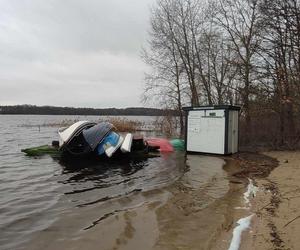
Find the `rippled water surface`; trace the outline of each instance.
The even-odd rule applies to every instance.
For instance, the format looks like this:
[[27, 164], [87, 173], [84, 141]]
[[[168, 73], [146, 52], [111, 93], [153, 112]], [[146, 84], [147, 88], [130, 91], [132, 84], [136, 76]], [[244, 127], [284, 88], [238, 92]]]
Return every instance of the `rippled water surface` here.
[[[117, 197], [125, 196], [136, 191], [146, 191], [172, 183], [181, 176], [184, 170], [183, 155], [171, 154], [153, 158], [129, 158], [121, 162], [112, 160], [99, 162], [62, 162], [58, 159], [54, 159], [49, 156], [34, 158], [25, 156], [20, 150], [24, 148], [48, 144], [53, 140], [57, 140], [57, 127], [45, 126], [37, 126], [61, 121], [67, 119], [97, 120], [97, 117], [47, 116], [38, 116], [28, 115], [24, 116], [0, 115], [0, 235], [0, 243], [1, 249], [16, 249], [25, 242], [29, 240], [32, 234], [48, 227], [63, 213], [71, 209], [83, 207]], [[140, 117], [132, 119], [140, 119], [151, 123], [151, 117]]]

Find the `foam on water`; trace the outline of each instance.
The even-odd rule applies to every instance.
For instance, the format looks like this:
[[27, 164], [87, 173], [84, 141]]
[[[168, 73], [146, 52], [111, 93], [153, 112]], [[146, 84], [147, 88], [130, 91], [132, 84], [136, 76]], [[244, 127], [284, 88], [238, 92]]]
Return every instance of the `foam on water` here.
[[247, 189], [247, 190], [244, 194], [244, 198], [246, 206], [248, 203], [249, 205], [250, 199], [251, 197], [255, 197], [258, 190], [258, 186], [257, 188], [253, 183], [253, 181], [249, 178], [248, 177], [249, 183]]
[[[251, 222], [251, 218], [255, 215], [251, 214], [250, 216], [243, 218], [239, 219], [237, 222], [238, 225], [234, 228], [233, 233], [233, 237], [230, 245], [229, 250], [238, 250], [241, 242], [241, 238], [242, 232], [249, 228]], [[245, 206], [243, 207], [237, 207], [234, 209], [246, 209], [246, 210], [250, 209], [251, 204], [250, 203], [250, 199], [256, 196], [257, 190], [258, 192], [258, 187], [253, 184], [253, 180], [249, 178], [248, 179], [249, 183], [246, 191], [243, 195]]]
[[254, 215], [253, 214], [249, 216], [244, 218], [239, 219], [237, 223], [238, 225], [234, 228], [233, 233], [233, 237], [231, 241], [231, 243], [228, 249], [229, 250], [238, 250], [240, 246], [242, 233], [250, 227], [251, 220]]

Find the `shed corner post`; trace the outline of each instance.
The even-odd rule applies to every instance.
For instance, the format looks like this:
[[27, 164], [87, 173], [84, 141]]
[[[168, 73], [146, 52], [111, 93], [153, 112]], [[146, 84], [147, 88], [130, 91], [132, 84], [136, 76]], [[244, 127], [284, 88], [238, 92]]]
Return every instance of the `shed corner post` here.
[[185, 145], [185, 154], [187, 154], [187, 141], [188, 135], [187, 137], [188, 131], [188, 119], [189, 111], [188, 109], [184, 109], [185, 115], [185, 133], [184, 137]]
[[225, 121], [225, 131], [224, 138], [225, 136], [224, 145], [224, 153], [225, 155], [229, 154], [228, 149], [228, 143], [229, 137], [228, 139], [229, 133], [228, 134], [229, 124], [229, 114], [230, 110], [227, 108], [224, 109]]

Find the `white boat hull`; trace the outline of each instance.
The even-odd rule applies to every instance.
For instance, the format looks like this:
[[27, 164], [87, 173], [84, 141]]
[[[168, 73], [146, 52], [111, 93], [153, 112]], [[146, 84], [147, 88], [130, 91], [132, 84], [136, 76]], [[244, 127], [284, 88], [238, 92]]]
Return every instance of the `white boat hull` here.
[[122, 152], [125, 153], [131, 152], [131, 148], [132, 144], [133, 136], [131, 133], [128, 133], [125, 137], [125, 138], [122, 144], [121, 149]]

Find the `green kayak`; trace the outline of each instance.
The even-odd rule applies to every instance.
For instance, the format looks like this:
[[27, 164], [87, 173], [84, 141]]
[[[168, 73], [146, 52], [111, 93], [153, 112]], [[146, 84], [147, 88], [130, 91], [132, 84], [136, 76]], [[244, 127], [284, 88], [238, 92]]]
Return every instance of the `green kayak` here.
[[185, 144], [184, 140], [180, 139], [174, 139], [170, 140], [170, 142], [173, 147], [176, 151], [184, 151], [185, 149]]
[[23, 152], [27, 155], [30, 156], [38, 156], [47, 155], [51, 155], [55, 156], [60, 154], [61, 153], [57, 147], [54, 147], [50, 145], [41, 145], [43, 146], [34, 147], [20, 150]]

